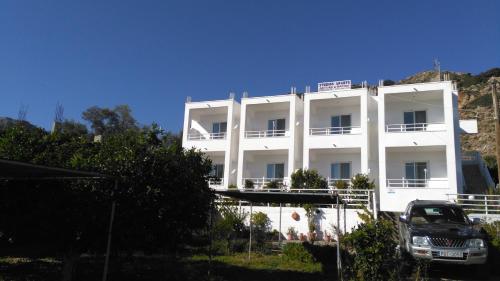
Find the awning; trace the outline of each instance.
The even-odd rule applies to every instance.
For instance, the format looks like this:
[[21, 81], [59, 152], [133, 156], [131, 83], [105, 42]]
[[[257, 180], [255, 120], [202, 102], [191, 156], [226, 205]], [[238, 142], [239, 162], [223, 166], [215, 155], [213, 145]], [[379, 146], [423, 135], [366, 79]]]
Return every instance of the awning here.
[[60, 179], [73, 179], [84, 178], [89, 179], [112, 178], [111, 176], [100, 174], [99, 173], [80, 171], [76, 170], [38, 165], [24, 162], [0, 159], [0, 179], [9, 180], [37, 180]]
[[304, 193], [281, 191], [274, 191], [270, 192], [266, 191], [220, 191], [216, 190], [215, 193], [220, 195], [254, 203], [284, 203], [307, 204], [333, 204], [342, 203], [341, 199], [338, 195], [334, 193], [330, 194], [326, 193]]

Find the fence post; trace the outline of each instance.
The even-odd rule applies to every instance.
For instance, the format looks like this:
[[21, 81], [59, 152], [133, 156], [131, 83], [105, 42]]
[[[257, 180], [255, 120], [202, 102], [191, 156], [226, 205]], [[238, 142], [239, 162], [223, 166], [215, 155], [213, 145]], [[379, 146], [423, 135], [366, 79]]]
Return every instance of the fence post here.
[[486, 219], [488, 219], [488, 202], [487, 198], [488, 198], [485, 194], [484, 199], [485, 209]]
[[373, 215], [375, 220], [377, 220], [378, 214], [377, 208], [376, 193], [373, 191], [371, 191], [372, 195], [372, 202], [373, 206], [372, 209]]

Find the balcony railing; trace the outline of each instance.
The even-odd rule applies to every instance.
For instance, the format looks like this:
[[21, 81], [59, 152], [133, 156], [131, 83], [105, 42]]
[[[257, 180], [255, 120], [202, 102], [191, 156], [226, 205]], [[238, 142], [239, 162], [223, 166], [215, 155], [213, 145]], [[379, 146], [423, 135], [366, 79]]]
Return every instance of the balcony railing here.
[[209, 187], [215, 188], [220, 187], [222, 187], [224, 184], [224, 178], [210, 178], [208, 181]]
[[387, 187], [392, 188], [418, 188], [437, 187], [437, 188], [441, 187], [439, 183], [446, 183], [447, 179], [443, 178], [443, 179], [436, 178], [430, 179], [410, 179], [403, 178], [399, 179], [387, 179]]
[[208, 133], [204, 134], [200, 133], [189, 133], [188, 136], [188, 140], [209, 140], [222, 139], [226, 139], [227, 132], [221, 132], [219, 133]]
[[350, 126], [348, 127], [336, 127], [316, 128], [310, 128], [309, 133], [311, 135], [332, 135], [357, 134], [361, 134], [361, 130], [360, 126]]
[[288, 136], [288, 131], [286, 130], [262, 130], [260, 131], [245, 131], [245, 138], [259, 138], [278, 137], [283, 137]]
[[409, 132], [430, 131], [442, 131], [446, 130], [444, 123], [413, 123], [411, 124], [390, 124], [386, 125], [386, 132]]
[[351, 184], [351, 179], [335, 179], [329, 178], [327, 179], [328, 185], [329, 187], [334, 188], [336, 187], [338, 181], [343, 182], [347, 185], [345, 186], [350, 186]]
[[[272, 182], [276, 182], [280, 190], [284, 187], [286, 181], [285, 178], [267, 178], [263, 177], [261, 178], [243, 178], [243, 186], [246, 188], [262, 189], [266, 188], [268, 184]], [[248, 186], [252, 183], [252, 187]]]
[[476, 214], [480, 214], [488, 216], [493, 215], [500, 216], [500, 195], [471, 194], [447, 194], [449, 201], [453, 200], [464, 209], [467, 213]]

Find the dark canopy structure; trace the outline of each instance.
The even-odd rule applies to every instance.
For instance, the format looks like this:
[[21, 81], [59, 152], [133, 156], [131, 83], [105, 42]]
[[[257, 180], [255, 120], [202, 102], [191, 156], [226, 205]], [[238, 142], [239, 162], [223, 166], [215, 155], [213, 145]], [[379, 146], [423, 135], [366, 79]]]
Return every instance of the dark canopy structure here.
[[[53, 167], [11, 160], [0, 159], [0, 180], [14, 180], [12, 181], [26, 180], [34, 182], [48, 180], [75, 180], [79, 179], [112, 180], [115, 182], [115, 190], [117, 187], [117, 179], [111, 176], [98, 173]], [[107, 243], [104, 269], [103, 276], [103, 280], [106, 281], [108, 268], [111, 243], [111, 237], [114, 215], [116, 206], [116, 202], [113, 200], [111, 207], [111, 211]]]
[[242, 191], [244, 192], [236, 191], [215, 191], [216, 194], [254, 203], [281, 203], [304, 204], [342, 204], [342, 200], [337, 194], [333, 193], [329, 194], [325, 193], [304, 193], [280, 191], [275, 191], [271, 192], [265, 191]]
[[71, 179], [87, 178], [90, 179], [110, 179], [113, 177], [110, 176], [92, 172], [80, 171], [76, 170], [52, 167], [10, 160], [0, 159], [0, 179], [17, 180], [28, 180]]

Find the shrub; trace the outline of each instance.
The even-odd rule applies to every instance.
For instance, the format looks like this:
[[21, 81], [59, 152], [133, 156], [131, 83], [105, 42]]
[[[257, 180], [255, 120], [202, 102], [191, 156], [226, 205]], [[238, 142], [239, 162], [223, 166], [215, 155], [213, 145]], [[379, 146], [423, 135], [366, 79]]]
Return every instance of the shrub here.
[[286, 243], [283, 247], [283, 255], [286, 260], [293, 261], [299, 261], [305, 263], [310, 263], [314, 262], [314, 258], [313, 257], [305, 248], [302, 243]]
[[320, 175], [316, 170], [308, 170], [300, 169], [296, 171], [291, 175], [291, 187], [294, 189], [328, 189], [328, 184], [325, 178]]
[[268, 181], [270, 182], [266, 183], [266, 185], [265, 185], [267, 189], [279, 189], [280, 187], [280, 183], [277, 181]]
[[246, 190], [247, 189], [253, 189], [254, 187], [254, 182], [252, 180], [246, 179], [245, 182], [244, 186]]
[[230, 184], [228, 187], [228, 189], [237, 189], [237, 186], [234, 184]]
[[345, 234], [344, 239], [347, 252], [347, 265], [346, 270], [348, 279], [355, 280], [396, 280], [397, 261], [396, 254], [396, 242], [392, 239], [393, 224], [389, 221], [382, 219], [374, 220], [372, 215], [366, 212], [360, 216], [364, 221], [355, 229], [350, 234]]
[[334, 183], [336, 184], [334, 184], [337, 189], [347, 189], [349, 186], [347, 182], [340, 180], [339, 180]]
[[247, 217], [247, 213], [241, 212], [234, 206], [226, 205], [221, 205], [220, 209], [221, 216], [219, 220], [215, 222], [214, 229], [214, 236], [215, 240], [219, 240], [220, 242], [215, 243], [217, 247], [225, 247], [225, 252], [229, 254], [232, 250], [235, 239], [242, 237], [246, 229], [244, 222], [245, 218]]
[[289, 227], [287, 230], [287, 235], [291, 235], [292, 239], [293, 238], [297, 237], [297, 232], [295, 228], [293, 227]]
[[354, 189], [374, 189], [375, 187], [374, 180], [370, 181], [369, 177], [367, 175], [359, 173], [360, 174], [356, 174], [351, 180], [351, 188]]
[[500, 251], [500, 220], [495, 222], [483, 225], [483, 228], [487, 234], [489, 238], [491, 245], [496, 248], [497, 251]]
[[266, 233], [270, 231], [271, 229], [271, 221], [267, 215], [268, 214], [266, 214], [262, 212], [257, 212], [253, 214], [251, 218], [254, 229], [257, 230], [262, 231]]

